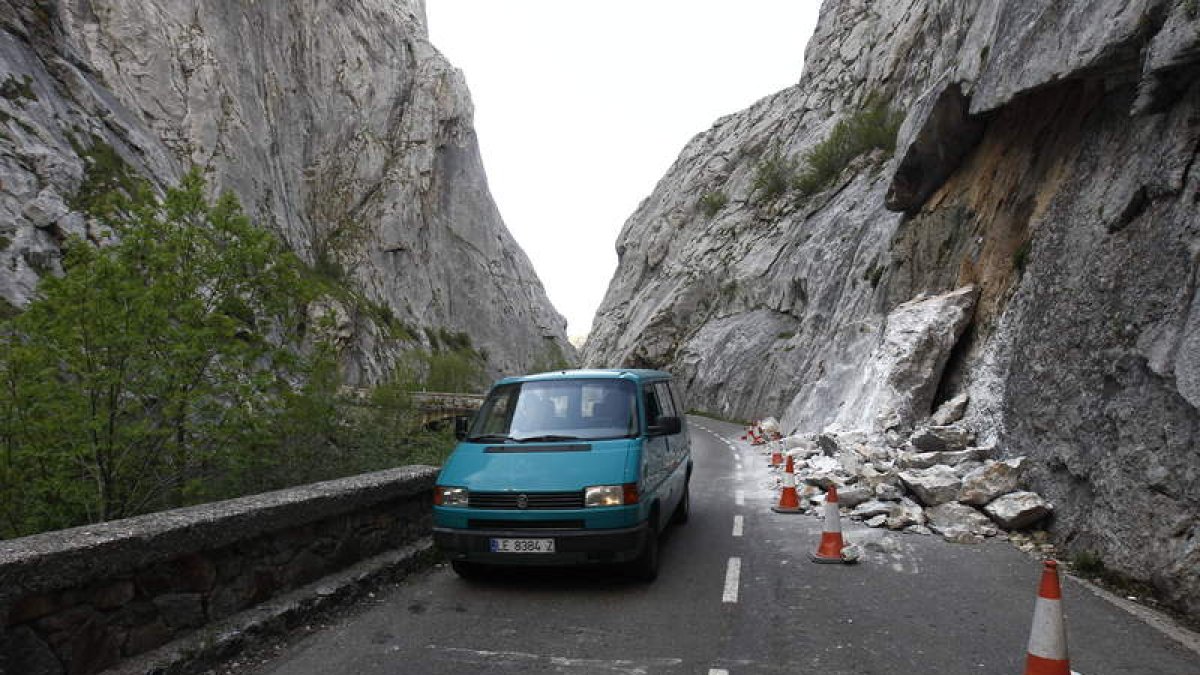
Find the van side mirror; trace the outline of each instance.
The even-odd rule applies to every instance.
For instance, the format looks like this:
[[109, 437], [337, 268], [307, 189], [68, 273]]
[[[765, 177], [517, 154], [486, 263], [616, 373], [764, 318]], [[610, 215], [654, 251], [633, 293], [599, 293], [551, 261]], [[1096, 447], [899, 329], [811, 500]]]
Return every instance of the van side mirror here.
[[463, 441], [467, 436], [472, 419], [470, 416], [462, 415], [454, 416], [454, 435], [457, 441]]
[[647, 430], [648, 435], [654, 436], [679, 434], [682, 430], [682, 422], [680, 418], [675, 416], [661, 416], [656, 419], [654, 424], [650, 425]]

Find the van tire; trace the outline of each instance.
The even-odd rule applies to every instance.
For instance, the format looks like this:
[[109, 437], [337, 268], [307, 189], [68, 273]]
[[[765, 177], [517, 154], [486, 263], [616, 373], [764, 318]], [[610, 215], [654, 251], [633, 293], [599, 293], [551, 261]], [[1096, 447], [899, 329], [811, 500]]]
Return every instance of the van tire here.
[[673, 515], [672, 522], [679, 525], [684, 524], [688, 521], [690, 513], [690, 488], [689, 484], [685, 483], [685, 488], [675, 511]]
[[647, 583], [652, 582], [657, 578], [659, 566], [659, 533], [656, 525], [657, 519], [657, 513], [653, 513], [650, 518], [645, 541], [642, 549], [637, 558], [631, 563], [630, 572], [635, 579]]

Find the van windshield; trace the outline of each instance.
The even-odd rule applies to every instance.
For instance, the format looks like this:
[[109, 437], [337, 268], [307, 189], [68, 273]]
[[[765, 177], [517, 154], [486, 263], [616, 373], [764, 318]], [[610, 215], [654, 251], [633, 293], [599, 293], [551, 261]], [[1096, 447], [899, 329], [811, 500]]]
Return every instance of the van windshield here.
[[592, 380], [576, 379], [535, 381], [502, 385], [492, 390], [476, 416], [467, 440], [486, 442], [527, 442], [612, 439], [637, 436], [637, 428], [635, 385], [627, 380]]

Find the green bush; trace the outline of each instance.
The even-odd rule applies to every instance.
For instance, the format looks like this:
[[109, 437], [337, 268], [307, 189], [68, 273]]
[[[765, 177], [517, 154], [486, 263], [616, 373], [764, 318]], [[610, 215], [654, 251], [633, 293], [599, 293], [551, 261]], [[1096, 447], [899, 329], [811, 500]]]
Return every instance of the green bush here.
[[268, 339], [273, 326], [295, 327], [310, 295], [301, 280], [300, 264], [269, 232], [252, 226], [231, 194], [209, 203], [200, 173], [193, 171], [160, 202], [144, 190], [104, 194], [99, 218], [118, 235], [118, 243], [100, 249], [75, 237], [65, 243], [64, 276], [45, 275], [28, 309], [0, 326], [0, 447], [0, 527], [6, 535], [122, 517], [187, 501], [198, 484], [238, 459], [236, 450], [259, 443], [291, 377], [302, 377], [306, 366], [295, 353]]
[[1087, 576], [1092, 577], [1102, 575], [1105, 571], [1105, 566], [1100, 556], [1096, 552], [1084, 550], [1075, 553], [1072, 559], [1072, 567], [1075, 572], [1083, 576]]
[[883, 150], [886, 157], [890, 157], [895, 148], [896, 136], [904, 116], [893, 111], [882, 97], [874, 95], [868, 98], [864, 107], [849, 117], [838, 122], [828, 138], [814, 146], [805, 156], [802, 170], [795, 176], [794, 185], [801, 196], [809, 196], [827, 188], [837, 179], [853, 159], [876, 149]]
[[706, 194], [699, 200], [699, 208], [708, 218], [713, 216], [728, 204], [728, 197], [724, 192], [718, 191], [714, 191]]
[[797, 167], [796, 162], [775, 150], [766, 155], [757, 165], [754, 179], [751, 186], [751, 197], [756, 203], [763, 204], [772, 202], [785, 194], [795, 179]]
[[[414, 463], [439, 463], [454, 443], [449, 433], [424, 430], [409, 393], [425, 386], [473, 392], [482, 378], [482, 359], [469, 348], [413, 358], [399, 364], [392, 379], [364, 399], [344, 393], [333, 346], [318, 341], [301, 349], [299, 335], [320, 335], [306, 325], [308, 304], [324, 293], [354, 294], [312, 274], [275, 236], [251, 223], [232, 194], [210, 201], [200, 172], [192, 171], [160, 201], [139, 180], [119, 169], [120, 180], [96, 182], [87, 196], [95, 217], [116, 235], [114, 244], [99, 248], [77, 238], [66, 241], [62, 277], [44, 276], [34, 301], [22, 312], [9, 312], [0, 322], [0, 539]], [[443, 331], [446, 343], [469, 343], [467, 336]]]

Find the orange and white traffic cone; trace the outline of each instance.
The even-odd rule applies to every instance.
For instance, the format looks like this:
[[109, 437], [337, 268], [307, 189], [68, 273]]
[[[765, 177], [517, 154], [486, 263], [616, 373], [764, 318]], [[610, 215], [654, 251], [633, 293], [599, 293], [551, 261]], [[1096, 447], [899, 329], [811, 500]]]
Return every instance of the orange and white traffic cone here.
[[773, 507], [772, 510], [778, 513], [797, 513], [801, 512], [798, 495], [795, 482], [793, 458], [789, 455], [787, 458], [783, 480], [783, 487], [778, 505]]
[[1061, 590], [1056, 560], [1045, 561], [1035, 606], [1032, 628], [1027, 650], [1025, 675], [1071, 675], [1067, 650], [1065, 625], [1061, 601]]
[[843, 558], [842, 551], [845, 547], [841, 530], [837, 491], [836, 486], [831, 484], [827, 492], [824, 507], [825, 521], [821, 539], [818, 548], [810, 557], [813, 562], [822, 563], [839, 563], [848, 562]]

